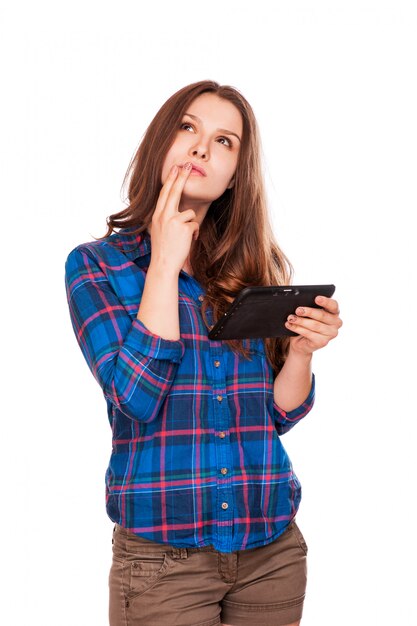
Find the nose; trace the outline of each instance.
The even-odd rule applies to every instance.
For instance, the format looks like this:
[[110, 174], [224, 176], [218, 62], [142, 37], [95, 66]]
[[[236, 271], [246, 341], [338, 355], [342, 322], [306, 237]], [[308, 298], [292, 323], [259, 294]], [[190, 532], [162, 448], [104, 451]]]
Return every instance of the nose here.
[[196, 149], [193, 149], [191, 153], [193, 157], [201, 158], [202, 159], [206, 159], [206, 155], [205, 151]]
[[207, 145], [205, 145], [200, 139], [197, 144], [196, 142], [192, 147], [191, 145], [189, 152], [192, 157], [206, 160], [209, 156], [209, 151]]

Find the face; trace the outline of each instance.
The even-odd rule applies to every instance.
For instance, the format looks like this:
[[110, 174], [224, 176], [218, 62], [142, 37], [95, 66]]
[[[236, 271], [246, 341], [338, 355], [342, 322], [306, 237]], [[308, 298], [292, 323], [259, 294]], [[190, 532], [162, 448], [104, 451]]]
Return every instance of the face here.
[[211, 93], [204, 93], [196, 98], [188, 107], [181, 121], [174, 141], [165, 158], [163, 165], [161, 179], [164, 184], [173, 165], [182, 166], [188, 161], [204, 170], [205, 175], [193, 169], [188, 177], [182, 194], [183, 198], [200, 203], [210, 203], [222, 195], [225, 190], [234, 186], [233, 177], [237, 165], [243, 126], [242, 118], [238, 109], [230, 102]]

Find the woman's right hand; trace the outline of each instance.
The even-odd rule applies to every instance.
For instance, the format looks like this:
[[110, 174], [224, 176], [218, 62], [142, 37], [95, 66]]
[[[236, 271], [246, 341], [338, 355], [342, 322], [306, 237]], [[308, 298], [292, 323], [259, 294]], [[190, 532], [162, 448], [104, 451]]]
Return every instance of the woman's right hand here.
[[187, 169], [186, 164], [181, 169], [174, 165], [171, 169], [167, 179], [161, 189], [151, 223], [151, 241], [152, 245], [151, 260], [152, 265], [169, 268], [179, 274], [189, 254], [193, 238], [197, 239], [199, 231], [199, 223], [195, 221], [196, 213], [191, 209], [180, 212], [178, 209], [182, 192], [192, 168]]

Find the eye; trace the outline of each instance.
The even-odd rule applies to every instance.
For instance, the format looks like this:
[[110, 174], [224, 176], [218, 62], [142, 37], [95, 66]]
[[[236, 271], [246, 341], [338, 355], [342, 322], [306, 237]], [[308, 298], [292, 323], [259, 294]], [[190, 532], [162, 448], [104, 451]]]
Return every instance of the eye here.
[[181, 124], [180, 129], [183, 129], [183, 127], [188, 127], [193, 128], [193, 126], [189, 123], [185, 122]]
[[222, 144], [224, 145], [228, 145], [226, 146], [230, 148], [233, 147], [233, 143], [232, 142], [229, 138], [223, 136], [219, 138], [221, 140], [222, 139], [229, 143], [227, 144]]
[[[229, 148], [233, 148], [233, 143], [228, 137], [222, 136], [218, 138], [220, 142], [222, 140], [228, 143], [223, 143], [220, 145], [224, 145]], [[185, 130], [188, 128], [186, 127], [193, 129], [191, 130], [195, 130], [194, 126], [191, 123], [187, 122], [182, 122], [180, 126], [180, 130]]]

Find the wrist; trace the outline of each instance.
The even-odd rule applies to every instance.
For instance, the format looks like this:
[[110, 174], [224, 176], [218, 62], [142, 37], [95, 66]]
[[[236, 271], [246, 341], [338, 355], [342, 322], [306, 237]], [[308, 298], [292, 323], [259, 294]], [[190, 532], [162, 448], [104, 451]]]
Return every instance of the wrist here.
[[302, 349], [298, 349], [290, 343], [288, 354], [286, 358], [286, 361], [296, 362], [300, 364], [305, 366], [311, 364], [313, 355], [313, 351], [306, 351]]
[[176, 269], [173, 265], [169, 260], [159, 259], [158, 260], [151, 257], [150, 263], [148, 269], [148, 274], [157, 276], [159, 279], [166, 280], [178, 279], [179, 274], [180, 270]]

